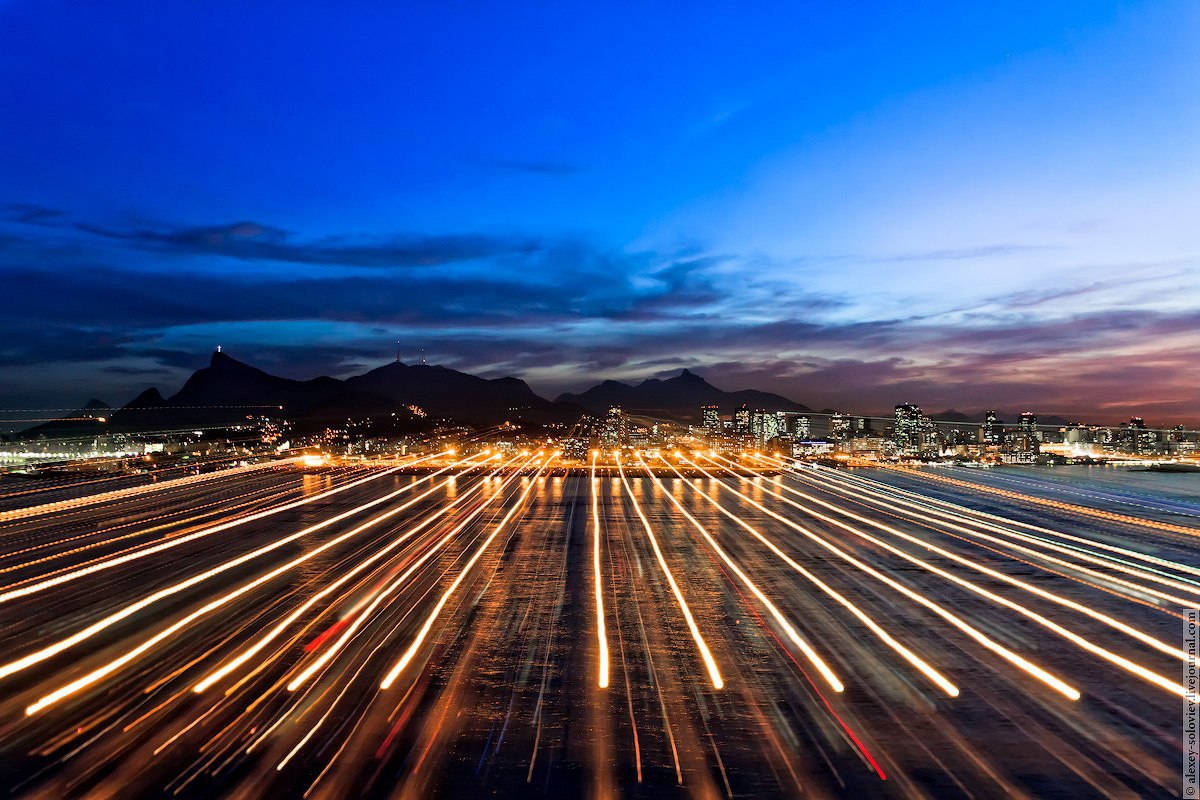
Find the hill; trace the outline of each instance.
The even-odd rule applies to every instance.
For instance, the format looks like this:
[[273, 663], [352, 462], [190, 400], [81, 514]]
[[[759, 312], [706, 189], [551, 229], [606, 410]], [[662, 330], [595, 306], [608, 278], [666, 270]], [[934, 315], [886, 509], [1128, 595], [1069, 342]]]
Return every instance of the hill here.
[[[398, 413], [408, 416], [407, 406], [418, 406], [433, 418], [447, 418], [480, 426], [509, 421], [539, 425], [556, 422], [573, 423], [584, 413], [577, 405], [553, 403], [535, 394], [523, 381], [513, 378], [488, 379], [440, 366], [393, 363], [344, 380], [324, 376], [303, 381], [277, 376], [238, 360], [223, 352], [214, 352], [208, 366], [195, 371], [175, 394], [165, 398], [156, 388], [146, 390], [120, 409], [109, 411], [108, 406], [95, 401], [66, 419], [49, 422], [21, 433], [22, 437], [94, 436], [103, 433], [180, 429], [236, 424], [250, 415], [281, 415], [293, 421], [300, 430], [317, 428], [351, 418]], [[89, 418], [106, 415], [106, 424]]]
[[764, 409], [770, 411], [788, 411], [811, 412], [810, 408], [776, 394], [751, 389], [729, 392], [721, 390], [689, 370], [685, 369], [678, 375], [668, 379], [649, 379], [637, 384], [608, 380], [578, 394], [567, 393], [559, 396], [556, 402], [577, 404], [592, 414], [602, 414], [612, 405], [619, 405], [628, 413], [666, 416], [694, 420], [699, 418], [701, 406], [716, 405], [726, 414], [743, 404], [753, 409]]

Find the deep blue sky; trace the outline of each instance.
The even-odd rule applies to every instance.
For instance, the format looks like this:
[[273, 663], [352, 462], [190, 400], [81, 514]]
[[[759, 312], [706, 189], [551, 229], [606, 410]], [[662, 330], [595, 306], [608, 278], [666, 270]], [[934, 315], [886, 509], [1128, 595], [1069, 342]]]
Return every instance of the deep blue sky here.
[[0, 406], [72, 405], [94, 395], [119, 404], [150, 384], [170, 392], [220, 344], [236, 356], [291, 377], [352, 373], [402, 354], [489, 375], [518, 374], [547, 396], [606, 378], [642, 378], [689, 366], [725, 388], [768, 387], [810, 404], [873, 411], [907, 399], [932, 409], [998, 406], [1116, 417], [1136, 410], [1153, 419], [1200, 416], [1200, 3], [1170, 3], [407, 3], [37, 3], [0, 3]]

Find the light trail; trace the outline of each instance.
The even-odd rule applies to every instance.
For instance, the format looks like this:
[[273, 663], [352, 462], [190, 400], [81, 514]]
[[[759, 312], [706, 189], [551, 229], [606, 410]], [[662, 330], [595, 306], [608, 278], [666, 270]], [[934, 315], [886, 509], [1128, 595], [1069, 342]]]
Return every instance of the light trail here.
[[492, 532], [463, 568], [447, 590], [443, 594], [416, 636], [400, 659], [387, 674], [379, 686], [383, 690], [387, 690], [401, 674], [414, 657], [435, 623], [441, 611], [475, 564], [503, 529], [510, 519], [523, 507], [525, 502], [544, 470], [558, 454], [557, 451], [542, 463], [517, 501], [495, 527]]
[[[490, 497], [467, 515], [435, 544], [401, 574], [380, 591], [364, 608], [352, 610], [354, 620], [331, 646], [326, 648], [314, 661], [287, 684], [286, 689], [290, 692], [295, 691], [328, 663], [350, 640], [360, 627], [366, 623], [377, 607], [407, 583], [408, 579], [447, 545], [462, 531], [485, 511], [519, 475], [520, 470], [532, 463], [530, 458], [518, 470], [513, 470]], [[450, 506], [466, 497], [465, 493], [458, 498]]]
[[[909, 508], [916, 508], [941, 519], [956, 520], [1021, 541], [1026, 542], [1094, 564], [1119, 571], [1136, 578], [1157, 583], [1200, 596], [1200, 584], [1191, 579], [1167, 573], [1144, 565], [1149, 564], [1200, 577], [1200, 568], [1060, 531], [1000, 517], [935, 499], [912, 494], [896, 487], [855, 476], [842, 475], [822, 470], [819, 474], [837, 484], [832, 490], [844, 494], [851, 494], [886, 508], [883, 497]], [[1103, 575], [1105, 579], [1154, 596], [1168, 602], [1185, 606], [1194, 605], [1195, 599], [1185, 600], [1139, 584], [1133, 584], [1111, 575]], [[786, 466], [788, 473], [813, 484], [813, 476]], [[998, 525], [994, 522], [1037, 532], [1043, 536], [1024, 534]], [[1087, 546], [1065, 545], [1043, 537], [1049, 536]], [[1078, 564], [1071, 567], [1095, 575], [1100, 574]], [[1131, 564], [1126, 559], [1141, 561], [1139, 565]], [[1119, 554], [1123, 558], [1117, 558], [1109, 553]]]
[[[1014, 577], [990, 568], [976, 561], [962, 557], [937, 545], [906, 533], [886, 524], [868, 518], [785, 485], [780, 485], [785, 491], [861, 523], [876, 528], [990, 577], [1087, 616], [1177, 659], [1187, 662], [1188, 656], [1184, 651], [1108, 615]], [[803, 509], [808, 513], [836, 525], [842, 524], [809, 509]], [[943, 523], [969, 535], [976, 533], [950, 523]], [[767, 492], [782, 499], [782, 495], [772, 492]], [[855, 530], [843, 525], [844, 529]]]
[[601, 564], [601, 534], [598, 499], [598, 479], [596, 475], [596, 463], [599, 453], [593, 452], [591, 457], [590, 486], [593, 535], [593, 573], [597, 626], [598, 652], [598, 686], [603, 689], [609, 687], [609, 655], [604, 607]]
[[[428, 517], [358, 564], [345, 574], [300, 605], [252, 645], [198, 682], [192, 690], [200, 694], [243, 665], [283, 633], [315, 605], [371, 566], [409, 541], [418, 533], [434, 523], [439, 518], [450, 512], [454, 507], [482, 491], [486, 484], [481, 480], [477, 485], [465, 491], [453, 500], [440, 508]], [[489, 473], [488, 477], [494, 476], [501, 470], [512, 466], [521, 456], [517, 456]]]
[[[105, 502], [125, 500], [156, 492], [228, 478], [264, 469], [299, 463], [302, 457], [297, 456], [288, 458], [229, 468], [197, 475], [185, 476], [143, 485], [130, 487], [32, 506], [0, 512], [0, 523], [16, 520], [24, 520], [32, 517], [90, 506]], [[64, 485], [62, 489], [74, 489], [77, 485]], [[113, 480], [112, 477], [97, 480]]]
[[[861, 530], [810, 508], [806, 508], [777, 492], [762, 487], [763, 492], [816, 518], [840, 528], [876, 545], [895, 555], [990, 601], [1021, 614], [1085, 650], [1169, 692], [1186, 698], [1187, 692], [1185, 687], [1101, 646], [1023, 605], [988, 590], [976, 583], [934, 565]], [[885, 528], [896, 535], [903, 537], [907, 535], [893, 529]], [[958, 558], [943, 550], [938, 553], [953, 558]], [[914, 540], [918, 543], [933, 550], [933, 546]], [[883, 524], [864, 520], [877, 527]], [[839, 511], [849, 516], [855, 516], [848, 511]], [[711, 463], [717, 463], [710, 457], [706, 457]]]
[[[1184, 601], [1200, 590], [1200, 568], [1187, 565], [1189, 546], [1172, 533], [1024, 506], [1012, 512], [1047, 527], [987, 514], [942, 499], [1006, 508], [1004, 499], [926, 483], [914, 493], [871, 479], [872, 471], [807, 469], [759, 454], [672, 455], [666, 450], [594, 454], [565, 462], [518, 447], [504, 455], [432, 461], [234, 531], [82, 577], [0, 607], [0, 644], [9, 660], [58, 645], [107, 617], [110, 626], [9, 677], [0, 711], [0, 758], [12, 792], [41, 796], [279, 794], [429, 797], [583, 793], [752, 797], [972, 794], [981, 799], [1059, 793], [1167, 795], [1176, 790], [1178, 741], [1164, 721], [1177, 718], [1179, 694], [924, 566], [929, 565], [1021, 605], [1167, 679], [1181, 651], [1171, 636]], [[8, 592], [188, 534], [411, 462], [373, 460], [303, 478], [290, 465], [5, 523], [0, 571]], [[674, 591], [683, 597], [726, 686], [717, 692]], [[99, 482], [76, 490], [101, 494], [124, 483]], [[268, 549], [331, 516], [335, 523]], [[1124, 483], [1150, 493], [1152, 479]], [[162, 588], [178, 592], [140, 606]], [[488, 435], [521, 440], [506, 427]]]
[[[209, 517], [226, 518], [244, 508], [259, 506], [265, 502], [267, 508], [275, 507], [276, 501], [289, 502], [285, 497], [303, 496], [303, 484], [298, 482], [293, 484], [265, 485], [240, 494], [221, 496], [209, 502], [193, 504], [190, 508], [169, 510], [161, 514], [124, 521], [119, 524], [9, 551], [3, 554], [4, 559], [25, 558], [22, 562], [0, 568], [1, 575], [31, 567], [76, 557], [90, 550], [109, 547], [130, 539], [143, 539], [162, 531], [171, 531], [159, 538], [166, 540], [199, 529], [201, 521]], [[98, 563], [108, 558], [137, 551], [145, 542], [85, 560], [74, 566], [54, 568], [42, 573], [41, 578], [51, 577], [81, 566]], [[70, 547], [66, 546], [81, 540], [93, 540]], [[332, 471], [329, 477], [345, 477]], [[51, 554], [41, 555], [41, 551], [52, 549]], [[145, 527], [150, 521], [158, 524]], [[14, 586], [22, 585], [19, 580]]]
[[[661, 493], [668, 498], [679, 512], [692, 524], [718, 556], [734, 573], [768, 611], [790, 640], [795, 644], [835, 691], [844, 692], [844, 684], [827, 664], [777, 607], [717, 542], [703, 525], [668, 491], [639, 454], [637, 458], [648, 476]], [[958, 690], [950, 682], [926, 666], [933, 679], [950, 695], [957, 696]], [[807, 577], [817, 580], [805, 570], [795, 565]], [[905, 648], [895, 643], [903, 653]], [[841, 597], [829, 590], [832, 596]], [[890, 639], [884, 632], [885, 640]], [[914, 656], [918, 663], [922, 663]]]
[[715, 477], [697, 463], [685, 457], [684, 462], [692, 466], [722, 488], [741, 498], [764, 513], [791, 528], [848, 563], [929, 609], [980, 644], [1072, 700], [1080, 699], [1079, 691], [1054, 675], [995, 641], [930, 599], [912, 590], [809, 530], [761, 504]]
[[959, 695], [959, 688], [918, 655], [897, 640], [872, 617], [843, 595], [785, 553], [771, 540], [740, 517], [721, 505], [714, 497], [688, 482], [679, 470], [664, 457], [664, 461], [688, 487], [706, 500], [725, 516], [767, 547], [773, 554], [848, 610], [883, 642], [949, 696], [954, 697]]
[[617, 461], [619, 477], [645, 530], [659, 565], [663, 572], [674, 595], [710, 676], [714, 688], [723, 689], [724, 681], [710, 650], [696, 623], [693, 615], [660, 548], [656, 537], [626, 477], [618, 454]]
[[940, 475], [935, 475], [899, 466], [892, 466], [891, 468], [910, 475], [930, 480], [1033, 504], [1068, 511], [1086, 516], [1195, 537], [1200, 536], [1200, 529], [1136, 517], [1130, 515], [1100, 510], [1094, 508], [1035, 496], [998, 488], [979, 483], [971, 483]]
[[[172, 539], [46, 579], [0, 592], [0, 604], [22, 597], [26, 597], [69, 582], [136, 560], [177, 547], [183, 544], [221, 532], [246, 523], [262, 519], [327, 498], [386, 476], [404, 467], [398, 466], [341, 486], [296, 501], [242, 517], [183, 536]], [[0, 677], [6, 674], [0, 668]]]
[[[319, 546], [273, 570], [211, 601], [155, 635], [91, 672], [44, 696], [26, 708], [26, 715], [30, 716], [100, 680], [208, 614], [250, 591], [389, 518], [409, 508], [435, 492], [441, 487], [435, 486], [399, 507], [375, 518]], [[38, 661], [50, 656], [44, 655]], [[372, 501], [371, 506], [380, 501]]]
[[[387, 501], [446, 471], [448, 467], [396, 491], [341, 513], [255, 550], [158, 591], [111, 614], [74, 634], [16, 660], [0, 665], [0, 678], [19, 672], [62, 652], [84, 641], [157, 602], [189, 588], [318, 530], [328, 527], [358, 513]], [[288, 563], [302, 563], [317, 552], [322, 552], [334, 544], [345, 540], [367, 528], [376, 521], [371, 521], [351, 532], [333, 540], [297, 560]], [[431, 489], [409, 502], [408, 507], [432, 493], [436, 489]], [[286, 569], [281, 568], [268, 574], [273, 577]], [[172, 626], [171, 632], [179, 629]]]

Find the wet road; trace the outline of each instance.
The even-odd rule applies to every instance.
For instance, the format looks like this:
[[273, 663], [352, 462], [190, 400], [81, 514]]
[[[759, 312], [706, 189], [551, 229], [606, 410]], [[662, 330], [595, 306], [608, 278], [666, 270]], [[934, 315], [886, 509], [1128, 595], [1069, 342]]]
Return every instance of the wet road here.
[[260, 466], [197, 482], [66, 503], [0, 519], [0, 785], [19, 797], [454, 797], [1171, 797], [1179, 787], [1183, 607], [1200, 604], [1199, 507], [1187, 494], [1024, 471], [790, 468], [766, 458], [735, 465], [715, 456], [626, 457], [617, 469], [550, 476], [553, 454], [480, 455], [419, 471], [352, 465], [303, 472], [294, 465]]

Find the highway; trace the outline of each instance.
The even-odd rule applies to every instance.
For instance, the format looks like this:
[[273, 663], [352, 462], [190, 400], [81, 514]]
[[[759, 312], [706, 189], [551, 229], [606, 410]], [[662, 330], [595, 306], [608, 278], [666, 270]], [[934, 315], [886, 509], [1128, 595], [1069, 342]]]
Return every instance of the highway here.
[[0, 786], [16, 797], [687, 797], [705, 798], [848, 797], [1174, 797], [1180, 780], [1184, 608], [1200, 605], [1200, 505], [1183, 490], [1071, 480], [1069, 475], [903, 466], [837, 470], [750, 454], [621, 452], [570, 465], [551, 449], [533, 452], [441, 454], [305, 467], [294, 459], [147, 485], [123, 482], [6, 498], [0, 517]]

